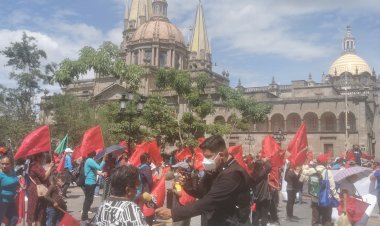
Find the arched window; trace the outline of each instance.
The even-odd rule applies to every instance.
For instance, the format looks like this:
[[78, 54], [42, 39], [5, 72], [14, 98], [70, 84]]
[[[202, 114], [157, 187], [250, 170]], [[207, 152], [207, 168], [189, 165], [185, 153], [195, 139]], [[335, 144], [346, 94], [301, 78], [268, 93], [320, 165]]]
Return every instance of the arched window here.
[[312, 132], [318, 132], [318, 118], [317, 114], [312, 112], [309, 112], [304, 115], [304, 121], [307, 127], [307, 131]]
[[[355, 115], [351, 112], [350, 113], [349, 111], [347, 119], [348, 117], [347, 123], [349, 124], [347, 124], [349, 128], [348, 129], [349, 132], [356, 132], [356, 119]], [[345, 112], [341, 112], [339, 116], [339, 132], [345, 132], [345, 127], [346, 123], [345, 118]]]
[[336, 117], [332, 112], [325, 112], [321, 117], [321, 132], [336, 132], [337, 129]]
[[286, 126], [287, 126], [286, 128], [288, 132], [296, 132], [298, 129], [301, 123], [301, 117], [296, 113], [292, 113], [287, 116]]
[[263, 122], [257, 123], [256, 124], [256, 131], [259, 132], [268, 132], [268, 119], [266, 118]]
[[271, 118], [271, 131], [278, 131], [279, 129], [284, 130], [285, 128], [285, 123], [284, 116], [280, 114], [274, 114]]
[[225, 124], [225, 118], [222, 116], [218, 116], [214, 119], [214, 123], [217, 124]]

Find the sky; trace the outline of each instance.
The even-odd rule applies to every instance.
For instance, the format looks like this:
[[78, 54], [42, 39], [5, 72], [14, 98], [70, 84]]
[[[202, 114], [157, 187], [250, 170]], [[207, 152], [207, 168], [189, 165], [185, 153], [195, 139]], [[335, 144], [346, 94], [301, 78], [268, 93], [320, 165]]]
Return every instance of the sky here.
[[[351, 26], [355, 37], [357, 54], [363, 58], [370, 66], [380, 71], [380, 5], [378, 0], [317, 0], [202, 0], [210, 42], [212, 47], [214, 70], [220, 73], [224, 70], [228, 70], [230, 75], [230, 85], [235, 87], [239, 79], [246, 88], [270, 84], [273, 76], [279, 84], [288, 84], [293, 80], [307, 79], [310, 73], [315, 81], [320, 82], [322, 73], [326, 73], [333, 62], [341, 55], [341, 44], [347, 24]], [[39, 48], [46, 51], [48, 58], [46, 62], [60, 63], [65, 58], [76, 59], [81, 48], [85, 46], [92, 46], [96, 48], [104, 41], [111, 41], [119, 45], [122, 39], [123, 22], [126, 0], [0, 0], [0, 50], [4, 49], [12, 42], [20, 41], [23, 31], [37, 39]], [[168, 16], [171, 22], [178, 26], [185, 36], [189, 37], [189, 27], [193, 25], [196, 11], [199, 0], [168, 0]], [[13, 69], [5, 66], [7, 59], [0, 55], [0, 84], [10, 87], [15, 85], [14, 81], [9, 80], [9, 72]], [[60, 92], [60, 86], [45, 86], [52, 92]]]

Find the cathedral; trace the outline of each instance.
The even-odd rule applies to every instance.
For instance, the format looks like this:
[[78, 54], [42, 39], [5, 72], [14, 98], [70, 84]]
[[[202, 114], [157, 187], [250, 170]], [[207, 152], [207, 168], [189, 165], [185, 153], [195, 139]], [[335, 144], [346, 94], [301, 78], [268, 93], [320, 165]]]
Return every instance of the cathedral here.
[[[261, 148], [261, 141], [268, 134], [281, 135], [279, 141], [284, 149], [294, 135], [302, 121], [307, 124], [309, 149], [317, 153], [333, 150], [335, 156], [356, 144], [369, 153], [375, 154], [378, 138], [380, 144], [379, 96], [380, 84], [373, 69], [356, 53], [355, 39], [349, 26], [342, 41], [342, 53], [330, 67], [327, 74], [323, 74], [319, 82], [314, 81], [311, 75], [304, 80], [291, 81], [288, 85], [278, 85], [274, 78], [268, 86], [258, 87], [245, 87], [239, 83], [237, 87], [245, 96], [254, 98], [258, 101], [272, 105], [273, 109], [264, 122], [252, 125], [248, 131], [234, 131], [227, 140], [230, 145], [242, 144], [246, 153], [257, 153]], [[167, 12], [168, 4], [166, 0], [133, 0], [126, 6], [124, 22], [123, 40], [121, 44], [125, 59], [128, 65], [134, 64], [143, 66], [146, 72], [138, 93], [148, 95], [158, 92], [155, 86], [155, 72], [160, 68], [174, 68], [180, 70], [187, 70], [193, 76], [201, 72], [208, 74], [211, 80], [206, 89], [206, 94], [216, 103], [216, 113], [206, 117], [206, 123], [228, 123], [233, 113], [222, 106], [216, 91], [219, 85], [229, 85], [229, 73], [224, 71], [221, 75], [213, 71], [212, 52], [208, 37], [204, 12], [201, 2], [195, 7], [195, 17], [190, 41], [186, 41], [180, 29], [168, 19]], [[63, 88], [64, 92], [73, 94], [83, 99], [99, 104], [112, 100], [118, 100], [127, 92], [126, 85], [113, 77], [101, 77], [97, 76], [93, 79], [85, 80], [79, 80]], [[180, 114], [187, 110], [185, 102], [176, 108]], [[170, 93], [159, 92], [170, 100]]]

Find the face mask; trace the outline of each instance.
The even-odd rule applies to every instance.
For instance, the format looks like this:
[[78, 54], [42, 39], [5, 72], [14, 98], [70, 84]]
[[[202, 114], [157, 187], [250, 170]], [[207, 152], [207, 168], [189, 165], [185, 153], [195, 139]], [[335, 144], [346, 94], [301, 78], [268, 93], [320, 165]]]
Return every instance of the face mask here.
[[202, 163], [206, 171], [212, 171], [216, 169], [215, 159], [210, 159], [204, 158], [203, 162]]

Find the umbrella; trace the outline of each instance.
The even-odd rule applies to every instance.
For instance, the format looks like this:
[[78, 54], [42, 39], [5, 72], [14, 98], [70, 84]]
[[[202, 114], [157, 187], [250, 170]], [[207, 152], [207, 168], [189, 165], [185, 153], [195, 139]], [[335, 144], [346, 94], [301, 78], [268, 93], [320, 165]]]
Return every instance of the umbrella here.
[[106, 154], [110, 154], [112, 153], [119, 154], [123, 153], [126, 148], [128, 147], [125, 146], [117, 145], [114, 145], [110, 146], [106, 148], [97, 154], [94, 159], [97, 160], [101, 159]]
[[338, 172], [334, 177], [335, 182], [340, 182], [344, 179], [350, 176], [355, 175], [356, 175], [356, 177], [354, 181], [349, 180], [353, 183], [363, 178], [367, 177], [372, 173], [372, 169], [364, 167], [359, 166], [355, 166], [353, 167], [347, 168]]

